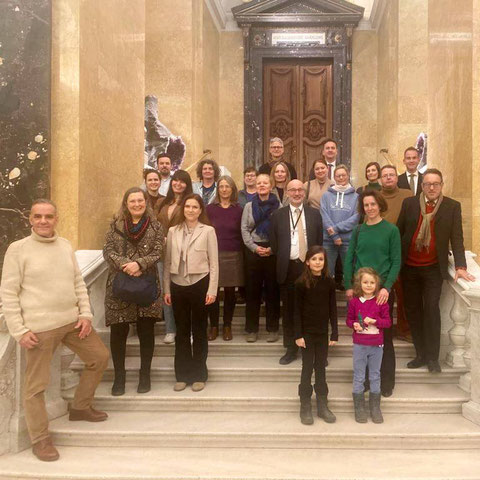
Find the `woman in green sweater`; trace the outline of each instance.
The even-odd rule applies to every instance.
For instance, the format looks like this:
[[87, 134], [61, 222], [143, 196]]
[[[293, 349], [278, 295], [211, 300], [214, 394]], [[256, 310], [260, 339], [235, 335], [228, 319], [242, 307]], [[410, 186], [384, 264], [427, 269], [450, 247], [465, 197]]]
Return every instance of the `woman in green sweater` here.
[[[372, 267], [379, 275], [382, 282], [382, 287], [377, 297], [377, 304], [389, 303], [390, 315], [392, 319], [394, 300], [394, 292], [392, 287], [396, 280], [401, 266], [401, 243], [399, 231], [397, 227], [383, 219], [381, 215], [388, 210], [387, 203], [381, 194], [374, 190], [366, 190], [360, 196], [358, 202], [359, 213], [364, 216], [364, 222], [356, 227], [352, 234], [344, 266], [344, 281], [348, 301], [353, 297], [352, 282], [353, 276], [357, 270], [363, 267]], [[384, 352], [381, 371], [381, 389], [383, 396], [387, 397], [392, 394], [395, 383], [395, 355], [392, 338], [392, 326], [388, 329], [384, 329]]]

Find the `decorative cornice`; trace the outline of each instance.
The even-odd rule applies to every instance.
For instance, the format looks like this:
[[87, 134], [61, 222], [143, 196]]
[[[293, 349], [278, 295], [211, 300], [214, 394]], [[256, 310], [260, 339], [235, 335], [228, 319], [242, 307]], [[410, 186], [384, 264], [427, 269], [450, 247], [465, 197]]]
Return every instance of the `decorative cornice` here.
[[219, 31], [225, 30], [228, 19], [227, 20], [227, 15], [222, 4], [220, 0], [204, 0], [205, 4], [207, 7], [217, 28], [218, 32]]
[[375, 31], [378, 31], [384, 15], [386, 7], [387, 0], [374, 0], [374, 2], [370, 16], [370, 23], [372, 27]]

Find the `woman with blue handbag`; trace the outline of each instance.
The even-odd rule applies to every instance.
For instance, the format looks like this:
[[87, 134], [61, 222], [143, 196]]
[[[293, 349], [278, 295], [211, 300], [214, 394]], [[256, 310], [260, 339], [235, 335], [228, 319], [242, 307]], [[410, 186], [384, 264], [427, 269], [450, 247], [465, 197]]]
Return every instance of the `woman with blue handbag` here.
[[105, 302], [105, 313], [106, 325], [110, 327], [110, 344], [115, 376], [111, 393], [115, 396], [124, 395], [126, 375], [125, 364], [126, 343], [131, 323], [135, 323], [140, 344], [141, 365], [137, 392], [142, 394], [151, 390], [150, 371], [154, 348], [154, 323], [162, 318], [162, 307], [161, 292], [156, 263], [162, 258], [164, 241], [163, 228], [147, 205], [147, 195], [141, 188], [133, 187], [125, 192], [120, 210], [114, 219], [107, 234], [103, 254], [109, 266]]

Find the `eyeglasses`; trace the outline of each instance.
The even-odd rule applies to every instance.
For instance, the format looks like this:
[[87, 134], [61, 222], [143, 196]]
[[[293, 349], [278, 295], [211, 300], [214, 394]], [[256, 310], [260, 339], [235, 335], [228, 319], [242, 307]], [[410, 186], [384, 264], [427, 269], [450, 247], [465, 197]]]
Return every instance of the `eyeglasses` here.
[[294, 189], [296, 188], [291, 188], [286, 191], [290, 192], [295, 193], [300, 193], [304, 191], [304, 190], [303, 186], [302, 188]]
[[397, 176], [395, 173], [391, 173], [389, 174], [384, 174], [380, 177], [383, 178], [393, 178]]
[[443, 185], [443, 182], [435, 182], [431, 183], [429, 182], [425, 182], [421, 185], [425, 188], [428, 189], [432, 188], [430, 187], [438, 188]]
[[269, 148], [274, 149], [282, 149], [285, 147], [281, 146], [272, 146]]

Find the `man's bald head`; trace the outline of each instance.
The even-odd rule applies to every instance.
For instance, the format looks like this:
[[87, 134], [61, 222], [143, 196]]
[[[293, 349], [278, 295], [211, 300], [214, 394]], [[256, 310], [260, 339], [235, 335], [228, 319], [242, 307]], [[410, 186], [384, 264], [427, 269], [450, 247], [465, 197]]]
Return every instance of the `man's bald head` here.
[[296, 207], [302, 205], [305, 196], [305, 192], [303, 184], [300, 180], [296, 179], [290, 181], [287, 185], [287, 195], [290, 201], [290, 204]]

